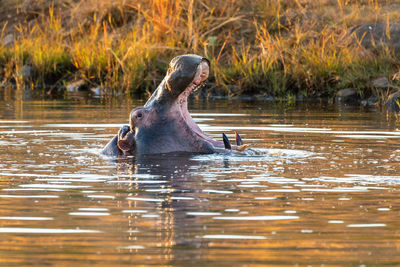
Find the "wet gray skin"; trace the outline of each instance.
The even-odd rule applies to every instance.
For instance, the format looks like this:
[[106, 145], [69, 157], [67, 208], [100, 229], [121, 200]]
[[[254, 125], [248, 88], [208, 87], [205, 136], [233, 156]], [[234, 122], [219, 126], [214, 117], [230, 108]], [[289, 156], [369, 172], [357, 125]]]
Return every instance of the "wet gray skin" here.
[[[213, 153], [226, 147], [222, 141], [216, 141], [204, 134], [189, 114], [187, 106], [187, 98], [192, 92], [202, 86], [208, 77], [210, 69], [210, 62], [205, 58], [195, 55], [184, 55], [173, 58], [170, 63], [167, 74], [161, 83], [143, 107], [133, 109], [130, 114], [130, 126], [123, 126], [119, 131], [118, 135], [113, 138], [103, 149], [102, 154], [114, 156], [117, 155], [150, 154], [179, 152], [202, 153]], [[231, 149], [236, 149], [236, 146], [232, 146]]]

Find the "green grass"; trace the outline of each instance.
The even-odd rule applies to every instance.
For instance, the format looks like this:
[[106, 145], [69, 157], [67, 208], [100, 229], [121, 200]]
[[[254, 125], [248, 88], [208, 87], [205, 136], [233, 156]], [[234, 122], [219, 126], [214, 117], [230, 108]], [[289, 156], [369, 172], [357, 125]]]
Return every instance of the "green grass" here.
[[[90, 0], [86, 1], [62, 0], [49, 5], [47, 1], [37, 1], [35, 5], [24, 6], [24, 1], [4, 0], [0, 6], [6, 12], [0, 13], [0, 41], [10, 32], [16, 37], [13, 45], [5, 47], [0, 43], [0, 79], [20, 86], [27, 82], [36, 88], [44, 88], [48, 85], [61, 87], [70, 80], [83, 79], [91, 86], [101, 86], [111, 91], [142, 95], [153, 90], [164, 76], [170, 59], [178, 54], [193, 53], [208, 57], [213, 65], [209, 84], [215, 91], [225, 95], [257, 94], [282, 97], [292, 97], [298, 95], [309, 97], [324, 96], [331, 97], [342, 88], [355, 88], [364, 96], [377, 93], [371, 84], [371, 80], [382, 75], [391, 79], [399, 76], [400, 60], [386, 49], [370, 52], [353, 41], [350, 32], [352, 27], [365, 22], [395, 22], [400, 20], [399, 10], [400, 1], [356, 0], [263, 0], [205, 0], [201, 1], [187, 0], [128, 0], [122, 1]], [[20, 72], [25, 64], [33, 66], [34, 74], [29, 81], [23, 81]], [[17, 20], [8, 21], [4, 14], [12, 14]], [[392, 80], [396, 87], [399, 79]]]

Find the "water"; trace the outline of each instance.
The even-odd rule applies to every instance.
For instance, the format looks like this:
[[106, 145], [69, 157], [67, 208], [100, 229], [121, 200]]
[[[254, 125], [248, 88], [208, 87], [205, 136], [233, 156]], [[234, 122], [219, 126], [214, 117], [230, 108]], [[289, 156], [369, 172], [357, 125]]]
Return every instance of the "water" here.
[[0, 266], [70, 266], [75, 263], [84, 266], [178, 265], [221, 266], [292, 265], [400, 265], [400, 225], [399, 216], [400, 162], [399, 131], [394, 122], [379, 111], [318, 105], [282, 106], [268, 102], [220, 101], [196, 102], [191, 105], [193, 116], [204, 131], [219, 140], [223, 131], [233, 140], [233, 130], [238, 130], [242, 137], [258, 153], [201, 155], [151, 156], [140, 158], [110, 159], [99, 155], [99, 151], [127, 120], [130, 108], [141, 103], [128, 101], [88, 104], [64, 101], [26, 101], [8, 99], [0, 103]]

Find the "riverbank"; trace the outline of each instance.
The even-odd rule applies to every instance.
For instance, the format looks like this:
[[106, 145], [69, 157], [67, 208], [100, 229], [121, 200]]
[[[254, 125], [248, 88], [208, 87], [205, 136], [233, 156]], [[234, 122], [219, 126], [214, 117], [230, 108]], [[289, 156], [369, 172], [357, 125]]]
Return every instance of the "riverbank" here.
[[[45, 94], [62, 94], [69, 90], [91, 90], [100, 94], [126, 94], [143, 96], [154, 90], [165, 74], [169, 60], [178, 54], [193, 53], [202, 55], [210, 59], [212, 66], [208, 92], [214, 96], [254, 95], [293, 99], [313, 97], [325, 97], [333, 99], [341, 89], [350, 89], [360, 100], [373, 98], [379, 102], [398, 89], [400, 84], [400, 61], [397, 55], [391, 25], [399, 20], [400, 1], [356, 1], [352, 2], [339, 0], [309, 1], [236, 1], [209, 0], [203, 1], [109, 1], [101, 0], [79, 1], [22, 1], [7, 0], [0, 3], [0, 78], [4, 86], [12, 85], [18, 89], [28, 86]], [[368, 24], [384, 25], [382, 39], [367, 38], [372, 34], [361, 34], [356, 39], [357, 29]]]

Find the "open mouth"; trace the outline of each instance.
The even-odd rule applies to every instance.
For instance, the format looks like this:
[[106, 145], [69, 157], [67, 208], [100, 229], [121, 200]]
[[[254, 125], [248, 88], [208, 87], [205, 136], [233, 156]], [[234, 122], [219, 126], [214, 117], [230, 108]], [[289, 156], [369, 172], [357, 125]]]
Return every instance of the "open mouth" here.
[[203, 87], [209, 75], [209, 67], [207, 62], [203, 61], [198, 67], [194, 78], [192, 81], [180, 95], [178, 96], [176, 104], [178, 105], [181, 114], [186, 123], [191, 130], [200, 138], [210, 143], [217, 148], [224, 148], [224, 143], [220, 141], [215, 140], [205, 134], [196, 123], [191, 116], [188, 110], [188, 105], [187, 100], [191, 93], [192, 93]]
[[[231, 145], [229, 140], [225, 134], [222, 134], [222, 141], [215, 140], [204, 133], [193, 119], [188, 110], [188, 97], [195, 91], [204, 86], [209, 74], [209, 63], [203, 60], [197, 67], [195, 74], [189, 84], [177, 97], [170, 102], [166, 111], [171, 122], [166, 128], [171, 127], [177, 127], [178, 134], [165, 138], [169, 133], [170, 129], [166, 131], [166, 135], [159, 135], [166, 129], [162, 128], [157, 128], [157, 123], [153, 130], [153, 123], [161, 119], [157, 109], [151, 107], [152, 97], [149, 101], [150, 105], [133, 109], [130, 115], [130, 126], [123, 127], [119, 132], [117, 145], [120, 150], [126, 152], [134, 152], [137, 148], [143, 154], [160, 153], [164, 153], [180, 151], [207, 153], [218, 151], [223, 149], [240, 151], [248, 147], [243, 144], [239, 135], [235, 131], [236, 145]], [[167, 93], [170, 91], [159, 91], [155, 95], [159, 96], [163, 92]], [[154, 150], [154, 144], [159, 144]], [[210, 150], [210, 147], [215, 148]]]
[[217, 141], [205, 134], [196, 123], [193, 119], [188, 110], [188, 97], [195, 91], [204, 86], [205, 82], [208, 78], [210, 70], [210, 62], [205, 58], [195, 55], [188, 54], [176, 57], [171, 60], [167, 74], [163, 80], [147, 101], [143, 107], [139, 107], [132, 109], [129, 118], [129, 124], [122, 127], [114, 138], [107, 144], [102, 153], [113, 155], [153, 154], [177, 152], [208, 153], [212, 153], [222, 151], [219, 149], [241, 151], [248, 147], [248, 145], [244, 145], [239, 135], [235, 132], [236, 145], [232, 145], [226, 135], [222, 133], [222, 141]]
[[188, 110], [187, 103], [187, 99], [190, 94], [204, 86], [207, 79], [209, 75], [209, 66], [204, 60], [198, 67], [194, 78], [187, 88], [178, 96], [176, 105], [178, 105], [180, 112], [184, 120], [190, 129], [201, 139], [213, 145], [217, 149], [226, 149], [230, 150], [233, 149], [238, 151], [242, 151], [248, 148], [250, 145], [244, 145], [241, 138], [235, 130], [236, 145], [231, 145], [231, 144], [228, 138], [225, 134], [222, 134], [223, 141], [218, 141], [213, 139], [205, 134], [195, 122], [191, 116]]

